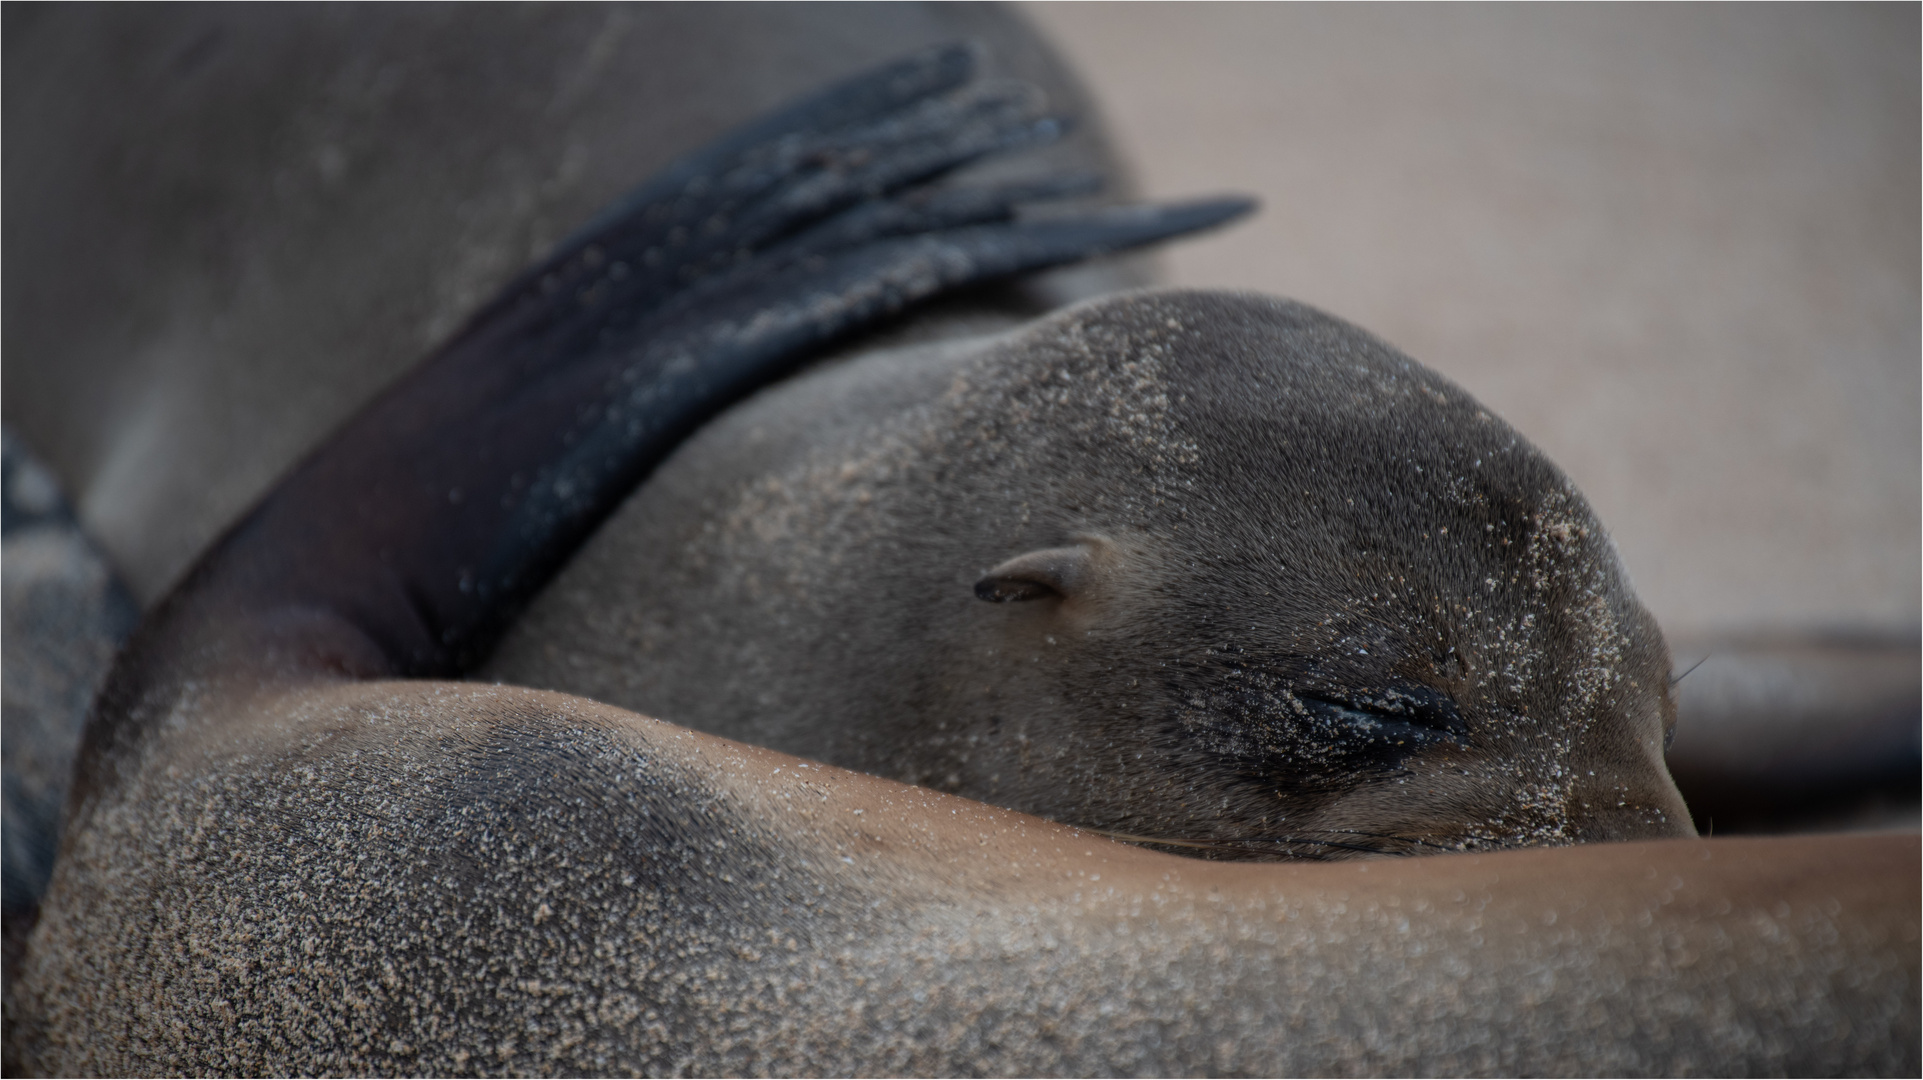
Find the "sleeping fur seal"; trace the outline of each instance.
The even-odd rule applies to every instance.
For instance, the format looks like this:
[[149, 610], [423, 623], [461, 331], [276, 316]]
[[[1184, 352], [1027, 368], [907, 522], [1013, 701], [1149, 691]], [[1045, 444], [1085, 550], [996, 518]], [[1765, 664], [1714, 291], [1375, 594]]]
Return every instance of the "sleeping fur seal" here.
[[[1217, 866], [1124, 845], [1040, 819], [691, 732], [577, 696], [446, 681], [486, 654], [512, 612], [695, 420], [811, 354], [823, 339], [939, 288], [1221, 221], [1232, 204], [1008, 221], [1018, 191], [905, 197], [901, 154], [928, 139], [951, 148], [981, 115], [927, 101], [956, 76], [945, 53], [820, 100], [668, 176], [513, 286], [278, 486], [142, 625], [90, 724], [61, 858], [10, 1017], [15, 1050], [38, 1071], [654, 1072], [1491, 1071], [1722, 1068], [1898, 1070], [1915, 1064], [1917, 863], [1909, 839], [1722, 844], [1680, 841], [1340, 865]], [[1061, 439], [1155, 466], [1111, 508], [1064, 475], [987, 566], [957, 573], [969, 609], [1009, 620], [999, 632], [1040, 652], [1066, 626], [1092, 641], [1165, 613], [1202, 632], [1250, 610], [1243, 602], [1186, 602], [1186, 561], [1248, 571], [1249, 597], [1317, 557], [1299, 595], [1272, 596], [1251, 657], [1209, 632], [1157, 670], [1175, 689], [1117, 698], [1260, 777], [1366, 789], [1373, 807], [1295, 800], [1333, 829], [1401, 800], [1492, 812], [1490, 842], [1568, 840], [1571, 809], [1621, 836], [1670, 831], [1658, 776], [1665, 685], [1643, 686], [1655, 639], [1566, 483], [1449, 387], [1341, 324], [1287, 304], [1233, 297], [1148, 295], [1074, 310], [990, 345], [984, 356], [1050, 361], [971, 418], [982, 477], [1020, 460], [1006, 429], [1081, 391], [1115, 396]], [[1293, 485], [1302, 469], [1354, 469], [1346, 444], [1399, 493], [1429, 490], [1444, 507], [1405, 498], [1408, 533]], [[1302, 448], [1273, 476], [1202, 494], [1219, 445], [1183, 427], [1196, 414]], [[1249, 499], [1268, 533], [1210, 535], [1204, 499]], [[1134, 359], [1140, 380], [1077, 382], [1077, 349]], [[1206, 356], [1233, 378], [1158, 384], [1146, 360], [1184, 371]], [[1336, 414], [1324, 428], [1288, 409], [1297, 382], [1335, 387], [1309, 404]], [[1091, 652], [1010, 677], [1044, 692]], [[1543, 791], [1544, 811], [1494, 761], [1506, 751]], [[1573, 706], [1544, 711], [1544, 687], [1560, 681]], [[856, 199], [792, 199], [825, 186]], [[1412, 570], [1421, 543], [1442, 567]], [[991, 110], [991, 132], [1026, 122]], [[1385, 612], [1418, 629], [1384, 634]]]
[[1105, 831], [1251, 856], [1452, 849], [1690, 834], [1688, 816], [1662, 762], [1673, 714], [1663, 638], [1628, 587], [1605, 533], [1559, 470], [1459, 389], [1355, 328], [1298, 304], [1233, 294], [1162, 292], [1103, 299], [1004, 334], [865, 356], [776, 386], [702, 430], [595, 538], [515, 630], [488, 670], [504, 681], [560, 689], [783, 751]]

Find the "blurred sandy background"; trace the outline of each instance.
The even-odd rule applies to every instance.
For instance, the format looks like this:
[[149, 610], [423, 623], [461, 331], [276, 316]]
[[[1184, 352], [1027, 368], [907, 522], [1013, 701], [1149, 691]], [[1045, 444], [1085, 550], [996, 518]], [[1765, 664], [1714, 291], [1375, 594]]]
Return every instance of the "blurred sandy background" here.
[[1674, 636], [1826, 629], [1915, 634], [1919, 618], [1918, 8], [1914, 6], [1535, 6], [1029, 3], [1023, 7], [1080, 69], [1151, 196], [1246, 190], [1264, 199], [1259, 219], [1164, 256], [1170, 283], [1255, 289], [1300, 298], [1363, 325], [1463, 384], [1563, 465], [1609, 524], [1640, 592]]

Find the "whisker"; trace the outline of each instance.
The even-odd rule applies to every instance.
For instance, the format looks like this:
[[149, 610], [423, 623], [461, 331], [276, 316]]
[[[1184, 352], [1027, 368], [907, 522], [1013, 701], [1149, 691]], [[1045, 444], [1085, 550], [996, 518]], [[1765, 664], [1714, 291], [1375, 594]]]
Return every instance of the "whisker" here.
[[1709, 659], [1711, 655], [1705, 655], [1681, 674], [1673, 676], [1669, 682], [1672, 687], [1680, 683], [1685, 678]]
[[[1441, 842], [1408, 836], [1355, 829], [1318, 829], [1278, 836], [1237, 838], [1158, 837], [1082, 826], [1084, 831], [1123, 843], [1192, 849], [1203, 852], [1229, 852], [1245, 854], [1266, 854], [1286, 858], [1326, 860], [1339, 851], [1390, 857], [1411, 857], [1419, 854], [1506, 850], [1524, 846], [1512, 837], [1471, 833], [1454, 842]], [[1378, 844], [1347, 842], [1331, 837], [1354, 837]]]
[[[1142, 845], [1188, 848], [1206, 851], [1244, 851], [1254, 845], [1246, 841], [1146, 836], [1084, 826], [1083, 831], [1121, 842]], [[1334, 842], [1304, 838], [1297, 840], [1288, 839], [1253, 842], [1257, 844], [1285, 846], [1300, 843], [1326, 848], [1345, 848], [1351, 850], [1366, 850]], [[1322, 857], [1313, 853], [1295, 852], [1280, 852], [1294, 857], [1309, 858]]]
[[1319, 833], [1349, 835], [1394, 841], [1398, 843], [1439, 848], [1443, 850], [1456, 850], [1449, 845], [1396, 834], [1380, 833], [1354, 829], [1330, 829], [1328, 830], [1312, 830]]
[[[1208, 851], [1247, 851], [1277, 848], [1289, 849], [1300, 845], [1378, 855], [1397, 855], [1406, 853], [1330, 839], [1319, 839], [1312, 835], [1298, 835], [1268, 838], [1208, 839], [1146, 836], [1083, 826], [1084, 831], [1125, 843], [1187, 848]], [[1321, 856], [1313, 853], [1283, 850], [1272, 853], [1300, 858], [1316, 858]], [[1327, 833], [1347, 833], [1353, 835], [1372, 835], [1348, 830], [1328, 830]], [[1404, 843], [1423, 843], [1409, 839], [1389, 836], [1385, 838]]]
[[1528, 846], [1511, 837], [1479, 834], [1468, 834], [1463, 837], [1465, 843], [1474, 843], [1482, 846], [1473, 850], [1510, 850]]
[[1204, 840], [1191, 840], [1151, 837], [1086, 826], [1077, 826], [1080, 830], [1121, 842], [1140, 844], [1154, 844], [1168, 846], [1187, 847], [1207, 849], [1219, 846], [1217, 842]]

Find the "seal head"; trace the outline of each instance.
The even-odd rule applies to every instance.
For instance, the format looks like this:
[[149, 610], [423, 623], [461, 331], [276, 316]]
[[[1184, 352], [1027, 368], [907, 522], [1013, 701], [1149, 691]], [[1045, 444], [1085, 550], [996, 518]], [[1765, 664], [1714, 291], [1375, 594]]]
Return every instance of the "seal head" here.
[[1456, 386], [1360, 330], [1298, 303], [1226, 292], [1148, 292], [1095, 301], [997, 338], [850, 361], [773, 389], [704, 430], [631, 500], [537, 604], [494, 661], [496, 676], [583, 694], [784, 750], [1117, 834], [1228, 857], [1334, 857], [1688, 834], [1688, 817], [1661, 759], [1674, 714], [1661, 632], [1633, 595], [1606, 534], [1569, 480], [1526, 441]]

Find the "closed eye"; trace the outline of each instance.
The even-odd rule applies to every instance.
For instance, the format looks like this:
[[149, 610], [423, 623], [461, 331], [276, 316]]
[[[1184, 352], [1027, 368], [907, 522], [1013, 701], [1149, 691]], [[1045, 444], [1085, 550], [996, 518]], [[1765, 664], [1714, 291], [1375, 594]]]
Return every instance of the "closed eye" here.
[[1310, 713], [1330, 725], [1371, 742], [1400, 746], [1424, 746], [1447, 742], [1462, 744], [1468, 731], [1452, 701], [1437, 692], [1422, 688], [1345, 695], [1339, 698], [1331, 694], [1296, 692], [1295, 696]]

